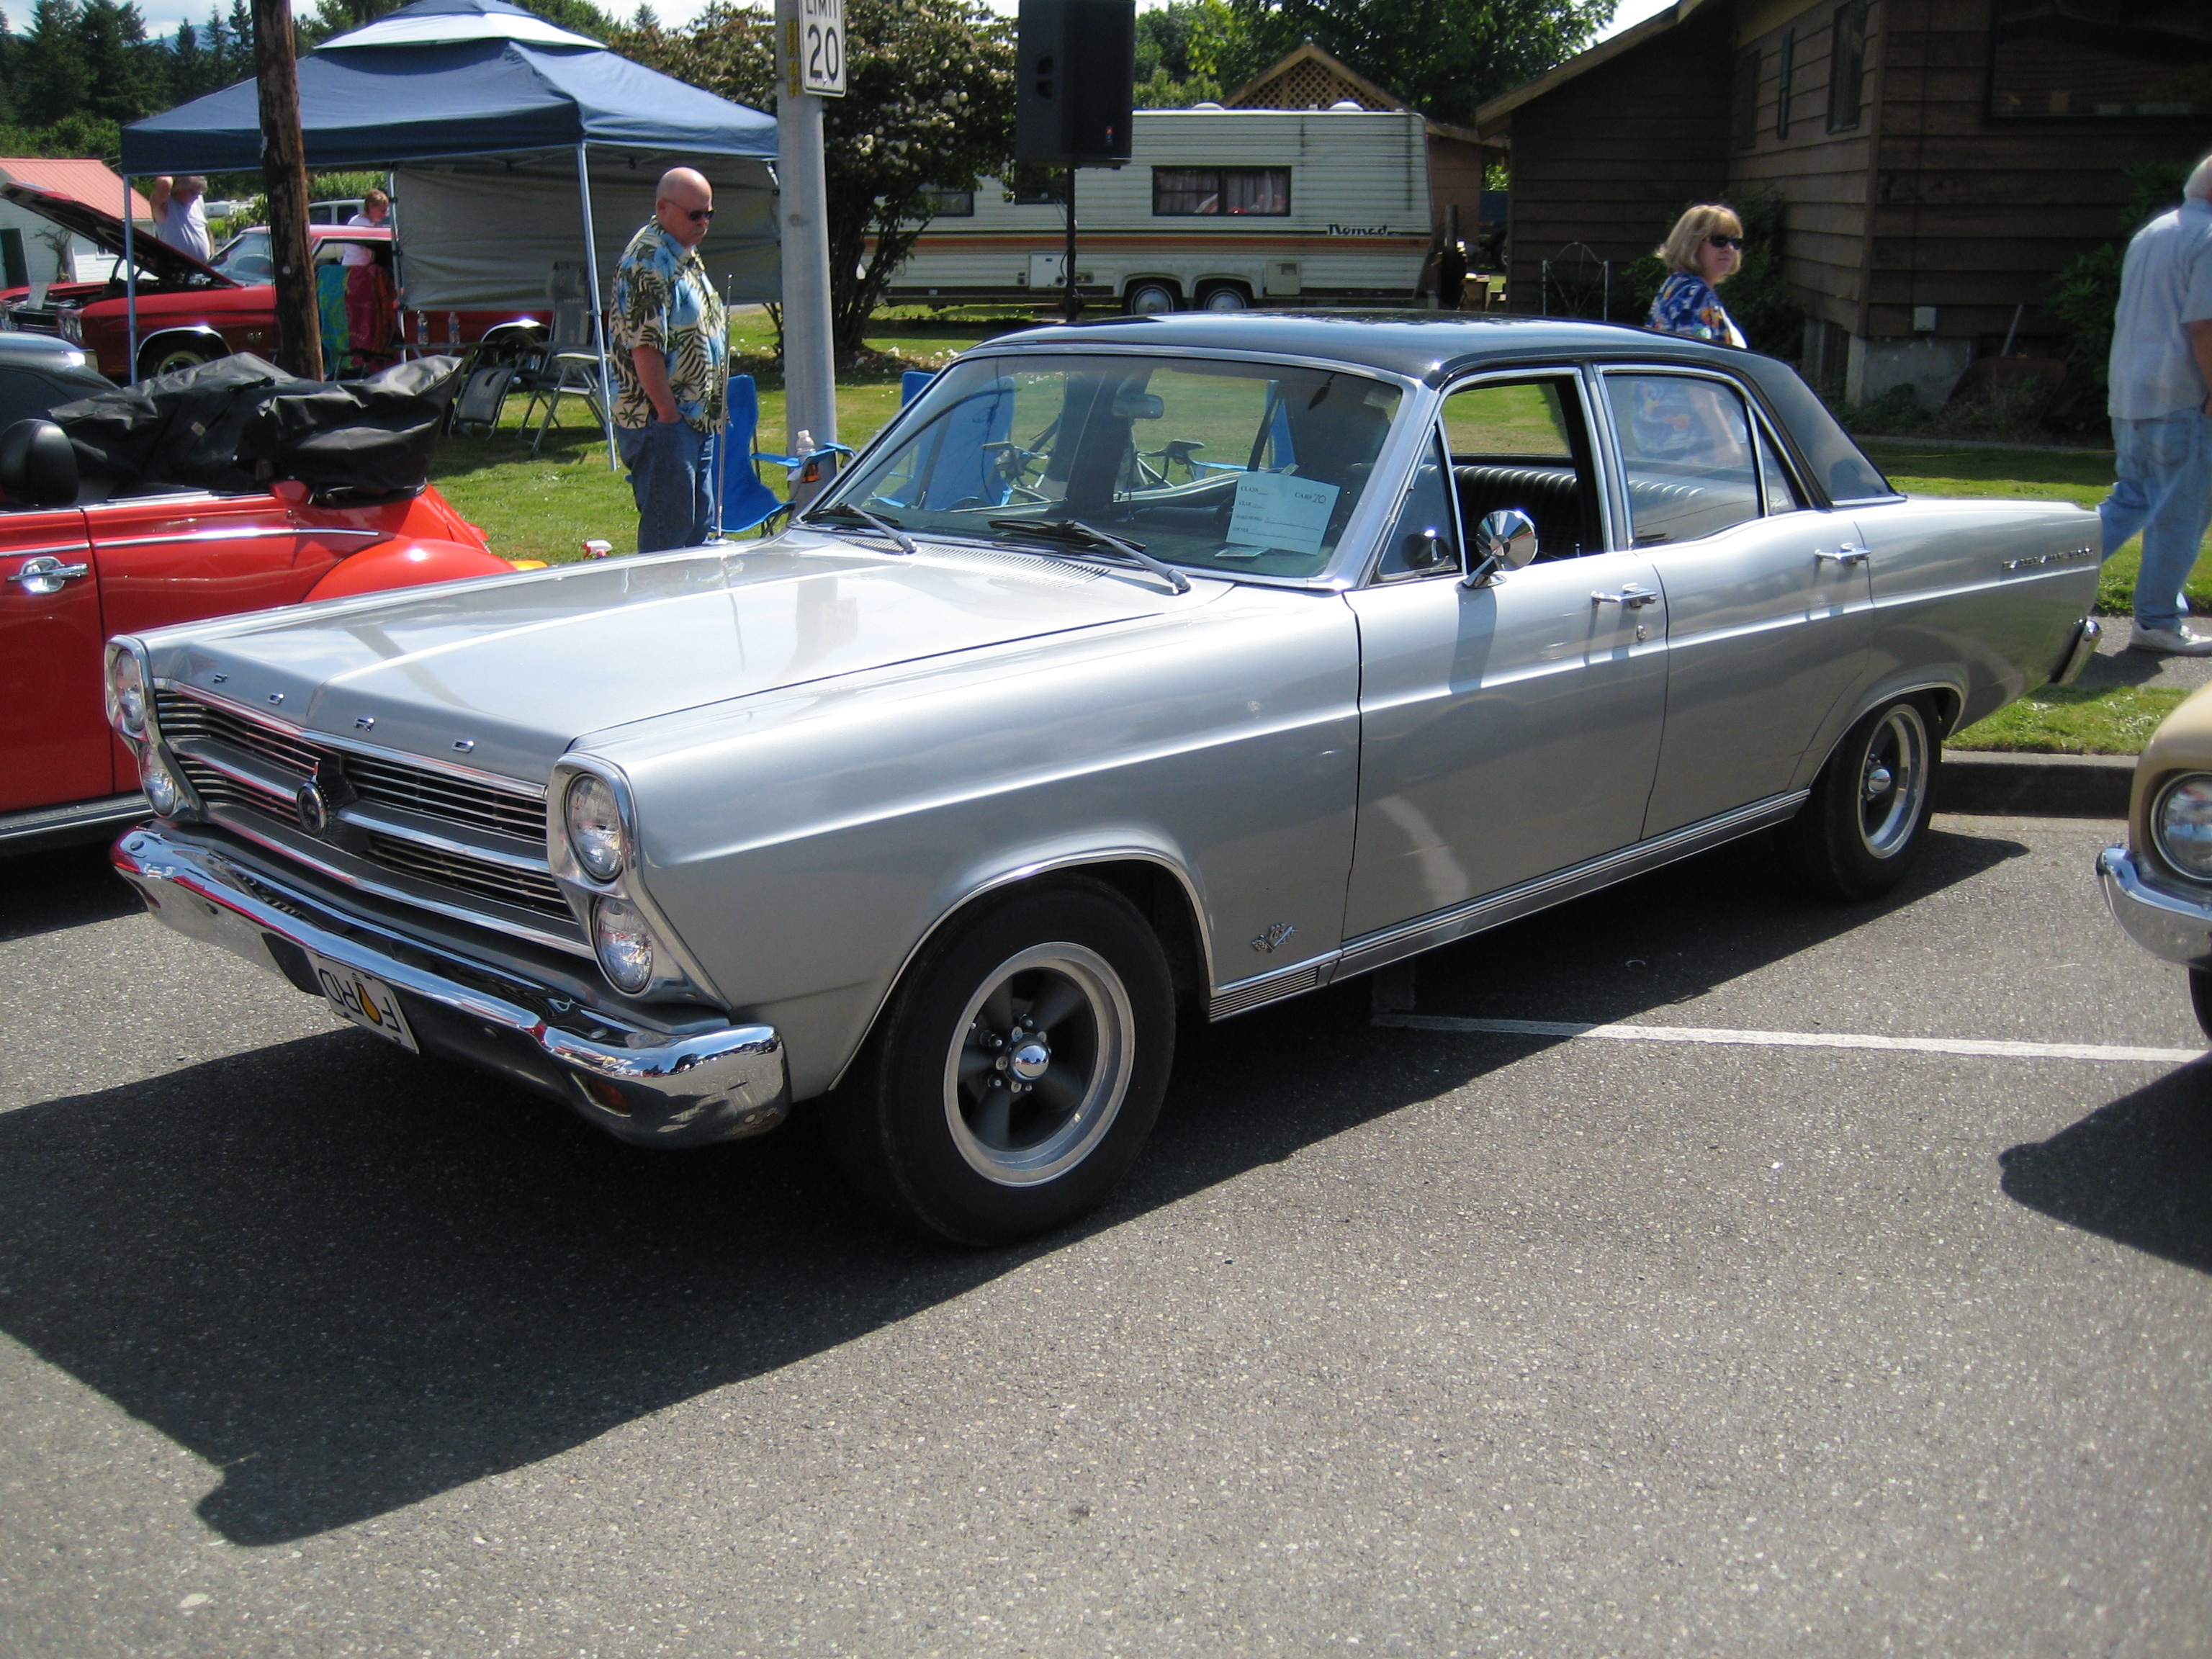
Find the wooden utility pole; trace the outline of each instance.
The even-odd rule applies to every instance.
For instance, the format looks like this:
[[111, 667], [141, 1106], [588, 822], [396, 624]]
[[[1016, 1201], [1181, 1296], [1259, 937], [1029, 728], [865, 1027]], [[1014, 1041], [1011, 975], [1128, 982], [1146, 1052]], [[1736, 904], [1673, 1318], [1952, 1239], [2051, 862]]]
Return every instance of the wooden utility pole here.
[[274, 264], [279, 367], [313, 380], [323, 377], [319, 307], [307, 234], [307, 186], [298, 106], [298, 84], [293, 21], [289, 0], [252, 0], [262, 141], [263, 165]]

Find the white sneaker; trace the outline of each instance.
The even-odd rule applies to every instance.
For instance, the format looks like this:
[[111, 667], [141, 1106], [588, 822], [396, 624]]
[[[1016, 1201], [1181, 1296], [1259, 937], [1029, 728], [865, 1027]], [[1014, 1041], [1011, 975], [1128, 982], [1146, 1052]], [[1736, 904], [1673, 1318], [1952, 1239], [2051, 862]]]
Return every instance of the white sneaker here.
[[2137, 623], [2133, 629], [2129, 648], [2156, 653], [2194, 657], [2212, 656], [2212, 638], [2189, 631], [2185, 623], [2176, 629], [2151, 628]]

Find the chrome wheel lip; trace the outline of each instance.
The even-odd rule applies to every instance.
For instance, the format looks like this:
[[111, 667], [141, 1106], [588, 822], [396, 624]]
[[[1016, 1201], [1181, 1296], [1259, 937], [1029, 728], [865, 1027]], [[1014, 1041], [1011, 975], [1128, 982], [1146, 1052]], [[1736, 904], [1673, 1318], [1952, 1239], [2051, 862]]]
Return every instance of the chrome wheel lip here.
[[[1928, 728], [1917, 706], [1901, 702], [1885, 710], [1868, 741], [1862, 760], [1858, 781], [1858, 826], [1862, 844], [1872, 857], [1884, 860], [1896, 856], [1909, 845], [1929, 787], [1931, 749]], [[1887, 771], [1887, 785], [1875, 784], [1876, 774]]]
[[[1051, 1181], [1076, 1166], [1091, 1153], [1109, 1130], [1127, 1096], [1136, 1053], [1133, 1008], [1120, 975], [1100, 954], [1073, 941], [1034, 945], [1008, 958], [985, 975], [958, 1018], [948, 1048], [942, 1083], [948, 1132], [962, 1158], [976, 1174], [997, 1185], [1020, 1188]], [[991, 1146], [977, 1137], [964, 1111], [958, 1073], [969, 1036], [994, 992], [1016, 975], [1035, 970], [1048, 972], [1074, 986], [1090, 1015], [1095, 1042], [1079, 1103], [1052, 1133], [1033, 1146], [1014, 1149]]]

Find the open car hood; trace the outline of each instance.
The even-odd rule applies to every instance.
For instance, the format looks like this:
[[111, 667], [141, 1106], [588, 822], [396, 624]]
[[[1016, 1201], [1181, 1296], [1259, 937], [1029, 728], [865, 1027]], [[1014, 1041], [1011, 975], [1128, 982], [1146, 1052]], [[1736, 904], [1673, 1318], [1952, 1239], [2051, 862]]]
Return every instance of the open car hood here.
[[[10, 182], [0, 184], [0, 198], [35, 213], [94, 243], [101, 251], [120, 258], [125, 252], [125, 227], [119, 217], [74, 198], [34, 186]], [[239, 284], [189, 254], [158, 241], [150, 233], [134, 234], [132, 252], [139, 266], [165, 283], [186, 283], [197, 279], [204, 285], [229, 288]]]

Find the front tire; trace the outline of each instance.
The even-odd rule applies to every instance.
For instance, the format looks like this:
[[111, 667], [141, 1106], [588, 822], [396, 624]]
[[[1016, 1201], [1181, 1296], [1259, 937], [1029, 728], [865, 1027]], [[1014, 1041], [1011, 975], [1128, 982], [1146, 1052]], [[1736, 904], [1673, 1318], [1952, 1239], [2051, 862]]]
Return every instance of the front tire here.
[[139, 378], [143, 380], [213, 362], [222, 354], [207, 343], [149, 346], [142, 350], [139, 362]]
[[2188, 970], [2191, 1006], [2201, 1029], [2209, 1037], [2212, 1037], [2212, 970], [2191, 966]]
[[956, 923], [913, 963], [887, 1013], [884, 1030], [825, 1116], [830, 1147], [854, 1184], [894, 1221], [957, 1243], [994, 1245], [1052, 1231], [1095, 1207], [1126, 1171], [1148, 1137], [1165, 1092], [1175, 1041], [1175, 1000], [1165, 957], [1145, 920], [1118, 891], [1088, 883], [1026, 894]]
[[1902, 880], [1917, 857], [1929, 813], [1941, 750], [1929, 707], [1918, 697], [1903, 697], [1877, 708], [1856, 725], [1833, 751], [1791, 829], [1794, 861], [1808, 885], [1825, 896], [1845, 901], [1863, 901], [1888, 890]]

